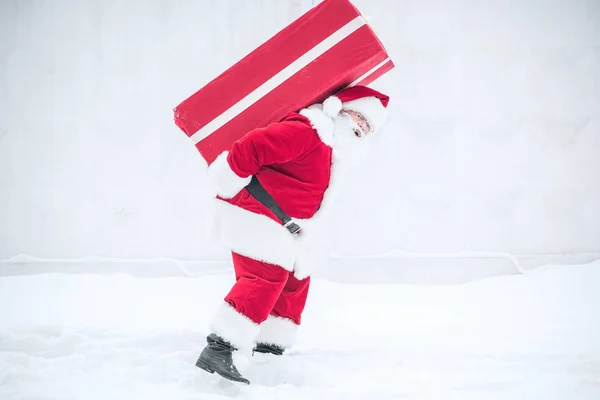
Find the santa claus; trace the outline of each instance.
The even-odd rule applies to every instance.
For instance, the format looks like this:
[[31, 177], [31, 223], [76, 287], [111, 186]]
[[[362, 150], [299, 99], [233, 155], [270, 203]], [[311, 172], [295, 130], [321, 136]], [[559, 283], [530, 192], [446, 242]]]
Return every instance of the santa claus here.
[[[327, 237], [327, 221], [333, 202], [348, 171], [359, 164], [368, 151], [373, 135], [379, 131], [385, 121], [389, 97], [368, 87], [353, 86], [326, 99], [322, 104], [316, 104], [289, 115], [279, 122], [250, 132], [233, 144], [230, 150], [222, 153], [209, 167], [209, 176], [216, 189], [213, 232], [224, 245], [231, 249], [236, 281], [209, 324], [211, 332], [196, 365], [211, 373], [215, 372], [230, 380], [248, 383], [233, 364], [232, 352], [239, 349], [252, 349], [259, 352], [280, 355], [292, 345], [306, 301], [310, 283], [310, 275], [320, 266], [328, 262]], [[291, 234], [272, 211], [246, 189], [254, 176], [277, 203], [302, 229], [300, 234]]]

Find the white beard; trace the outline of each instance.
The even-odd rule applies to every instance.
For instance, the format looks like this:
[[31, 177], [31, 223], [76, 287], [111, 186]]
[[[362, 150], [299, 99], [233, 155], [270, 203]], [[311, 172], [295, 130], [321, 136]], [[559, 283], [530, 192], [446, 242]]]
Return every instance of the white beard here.
[[336, 160], [342, 162], [346, 168], [354, 168], [359, 166], [365, 159], [369, 153], [371, 148], [371, 141], [369, 135], [362, 134], [360, 138], [355, 135], [355, 130], [360, 129], [357, 123], [352, 120], [348, 115], [342, 113], [334, 119], [333, 139], [332, 148], [335, 154]]
[[332, 118], [324, 113], [321, 104], [315, 104], [300, 111], [300, 113], [309, 119], [311, 124], [318, 134], [322, 141], [333, 149], [334, 158], [338, 168], [346, 170], [360, 165], [370, 151], [373, 139], [372, 135], [357, 137], [353, 130], [359, 126], [346, 114], [342, 113], [334, 118]]

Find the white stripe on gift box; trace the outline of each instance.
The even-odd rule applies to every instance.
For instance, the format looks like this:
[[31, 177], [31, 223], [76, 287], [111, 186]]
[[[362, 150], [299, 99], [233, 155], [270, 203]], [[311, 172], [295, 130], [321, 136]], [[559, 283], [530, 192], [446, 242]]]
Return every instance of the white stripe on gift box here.
[[350, 87], [357, 85], [360, 82], [365, 79], [385, 65], [389, 60], [390, 62], [390, 58], [388, 57], [383, 61], [364, 74], [349, 85], [347, 86]]
[[199, 130], [190, 137], [195, 145], [223, 126], [285, 81], [304, 68], [313, 61], [357, 30], [365, 24], [365, 20], [360, 16], [358, 16], [339, 29], [286, 67], [245, 97], [228, 109]]

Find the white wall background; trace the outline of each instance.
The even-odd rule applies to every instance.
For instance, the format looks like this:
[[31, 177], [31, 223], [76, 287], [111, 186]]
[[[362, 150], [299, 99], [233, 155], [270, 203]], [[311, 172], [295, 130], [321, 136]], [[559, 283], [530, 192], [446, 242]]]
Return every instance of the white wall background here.
[[[600, 1], [578, 0], [403, 0], [355, 0], [355, 4], [369, 17], [397, 67], [373, 86], [392, 95], [386, 139], [377, 147], [378, 153], [346, 188], [336, 216], [340, 229], [334, 252], [341, 256], [373, 256], [396, 251], [391, 260], [336, 262], [350, 274], [365, 267], [393, 269], [402, 265], [455, 277], [459, 267], [475, 271], [484, 264], [505, 272], [511, 265], [445, 259], [444, 254], [469, 250], [509, 253], [538, 265], [552, 255], [591, 257], [600, 251]], [[1, 0], [0, 9], [0, 259], [24, 254], [43, 259], [88, 257], [143, 258], [169, 257], [184, 260], [228, 260], [228, 253], [206, 237], [207, 206], [211, 196], [206, 190], [203, 162], [199, 154], [171, 120], [174, 106], [310, 8], [312, 0], [67, 0], [63, 1]], [[405, 261], [403, 252], [440, 255], [437, 266], [412, 259]], [[3, 262], [5, 267], [26, 262], [22, 257]]]

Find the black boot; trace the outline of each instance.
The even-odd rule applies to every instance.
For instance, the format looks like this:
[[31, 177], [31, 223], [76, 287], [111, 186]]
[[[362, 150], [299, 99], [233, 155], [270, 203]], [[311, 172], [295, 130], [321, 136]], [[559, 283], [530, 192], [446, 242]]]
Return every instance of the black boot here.
[[276, 355], [282, 355], [285, 349], [276, 345], [272, 344], [261, 343], [257, 343], [254, 349], [253, 350], [253, 355], [255, 351], [256, 352], [263, 353], [267, 354], [268, 353]]
[[233, 363], [232, 354], [237, 349], [220, 337], [213, 333], [211, 333], [207, 338], [208, 345], [203, 350], [196, 363], [196, 366], [210, 373], [216, 372], [221, 376], [229, 380], [249, 384], [250, 382], [240, 374]]

